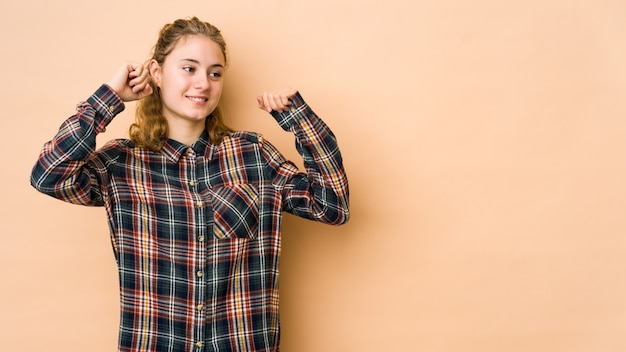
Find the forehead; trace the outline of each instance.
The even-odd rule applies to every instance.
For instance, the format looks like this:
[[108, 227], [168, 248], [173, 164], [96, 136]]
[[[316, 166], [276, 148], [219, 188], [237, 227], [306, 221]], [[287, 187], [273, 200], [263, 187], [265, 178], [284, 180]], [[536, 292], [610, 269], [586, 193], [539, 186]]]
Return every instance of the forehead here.
[[224, 65], [225, 58], [220, 46], [208, 37], [201, 35], [187, 35], [179, 39], [170, 53], [166, 57], [165, 61], [171, 61], [190, 60], [197, 61], [202, 64], [212, 65], [219, 64]]

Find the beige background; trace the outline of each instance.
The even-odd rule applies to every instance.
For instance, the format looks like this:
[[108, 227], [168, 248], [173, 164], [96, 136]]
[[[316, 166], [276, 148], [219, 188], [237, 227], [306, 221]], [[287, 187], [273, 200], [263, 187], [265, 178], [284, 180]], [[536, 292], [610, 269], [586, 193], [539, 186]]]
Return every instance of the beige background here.
[[[566, 352], [626, 351], [626, 3], [622, 0], [541, 0], [519, 1], [486, 0], [286, 1], [44, 1], [0, 0], [0, 82], [2, 150], [0, 225], [0, 351], [115, 351], [117, 335], [118, 297], [116, 270], [103, 209], [72, 206], [39, 194], [29, 186], [28, 175], [40, 149], [77, 104], [111, 76], [124, 59], [145, 60], [163, 23], [194, 14], [221, 27], [229, 44], [232, 58], [225, 97], [230, 124], [237, 128], [262, 132], [292, 159], [297, 159], [292, 136], [283, 132], [266, 114], [256, 109], [255, 96], [261, 91], [289, 85], [296, 87], [338, 135], [351, 183], [353, 219], [344, 227], [330, 227], [287, 216], [285, 220], [281, 285], [284, 351]], [[135, 106], [130, 106], [98, 141], [125, 136]]]

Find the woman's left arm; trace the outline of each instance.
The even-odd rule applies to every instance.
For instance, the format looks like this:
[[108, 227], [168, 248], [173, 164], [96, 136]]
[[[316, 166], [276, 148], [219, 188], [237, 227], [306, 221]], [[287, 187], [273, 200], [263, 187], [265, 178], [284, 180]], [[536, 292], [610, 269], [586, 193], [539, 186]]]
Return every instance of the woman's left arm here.
[[305, 172], [300, 172], [294, 164], [284, 159], [276, 149], [268, 143], [264, 143], [264, 150], [277, 173], [274, 178], [274, 185], [281, 190], [283, 198], [283, 210], [301, 217], [334, 225], [345, 224], [349, 218], [349, 193], [348, 182], [336, 137], [329, 128], [312, 110], [296, 90], [283, 90], [276, 93], [274, 97], [267, 93], [258, 98], [259, 108], [270, 110], [272, 115], [283, 129], [294, 133], [296, 140], [296, 147], [304, 162]]

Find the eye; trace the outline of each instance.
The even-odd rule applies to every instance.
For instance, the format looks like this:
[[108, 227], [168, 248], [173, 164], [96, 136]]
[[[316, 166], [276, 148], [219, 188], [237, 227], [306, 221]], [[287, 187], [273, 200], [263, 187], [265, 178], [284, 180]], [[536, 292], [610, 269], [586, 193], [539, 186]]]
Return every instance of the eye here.
[[215, 71], [217, 72], [211, 72], [209, 73], [209, 77], [214, 80], [217, 80], [221, 78], [223, 73]]
[[183, 70], [187, 72], [190, 72], [191, 73], [195, 71], [195, 68], [191, 66], [185, 66], [181, 68], [183, 69]]

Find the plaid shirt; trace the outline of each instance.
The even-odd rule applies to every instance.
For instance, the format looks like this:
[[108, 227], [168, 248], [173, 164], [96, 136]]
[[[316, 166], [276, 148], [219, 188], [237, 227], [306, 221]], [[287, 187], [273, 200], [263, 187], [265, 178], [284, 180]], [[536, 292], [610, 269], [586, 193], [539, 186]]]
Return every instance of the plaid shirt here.
[[210, 144], [206, 132], [190, 147], [169, 139], [159, 153], [135, 146], [127, 139], [112, 140], [96, 152], [96, 137], [125, 106], [109, 86], [103, 85], [87, 101], [77, 105], [77, 113], [64, 122], [54, 139], [45, 144], [31, 175], [31, 184], [41, 192], [71, 203], [106, 207], [111, 234], [111, 240], [119, 270], [121, 309], [119, 351], [277, 351], [279, 343], [279, 311], [278, 276], [280, 245], [281, 212], [286, 211], [305, 218], [337, 225], [348, 221], [348, 184], [335, 137], [298, 94], [292, 98], [292, 111], [272, 114], [282, 128], [295, 133], [297, 149], [304, 159], [306, 173], [302, 173], [259, 134], [244, 132], [231, 133], [218, 145]]

